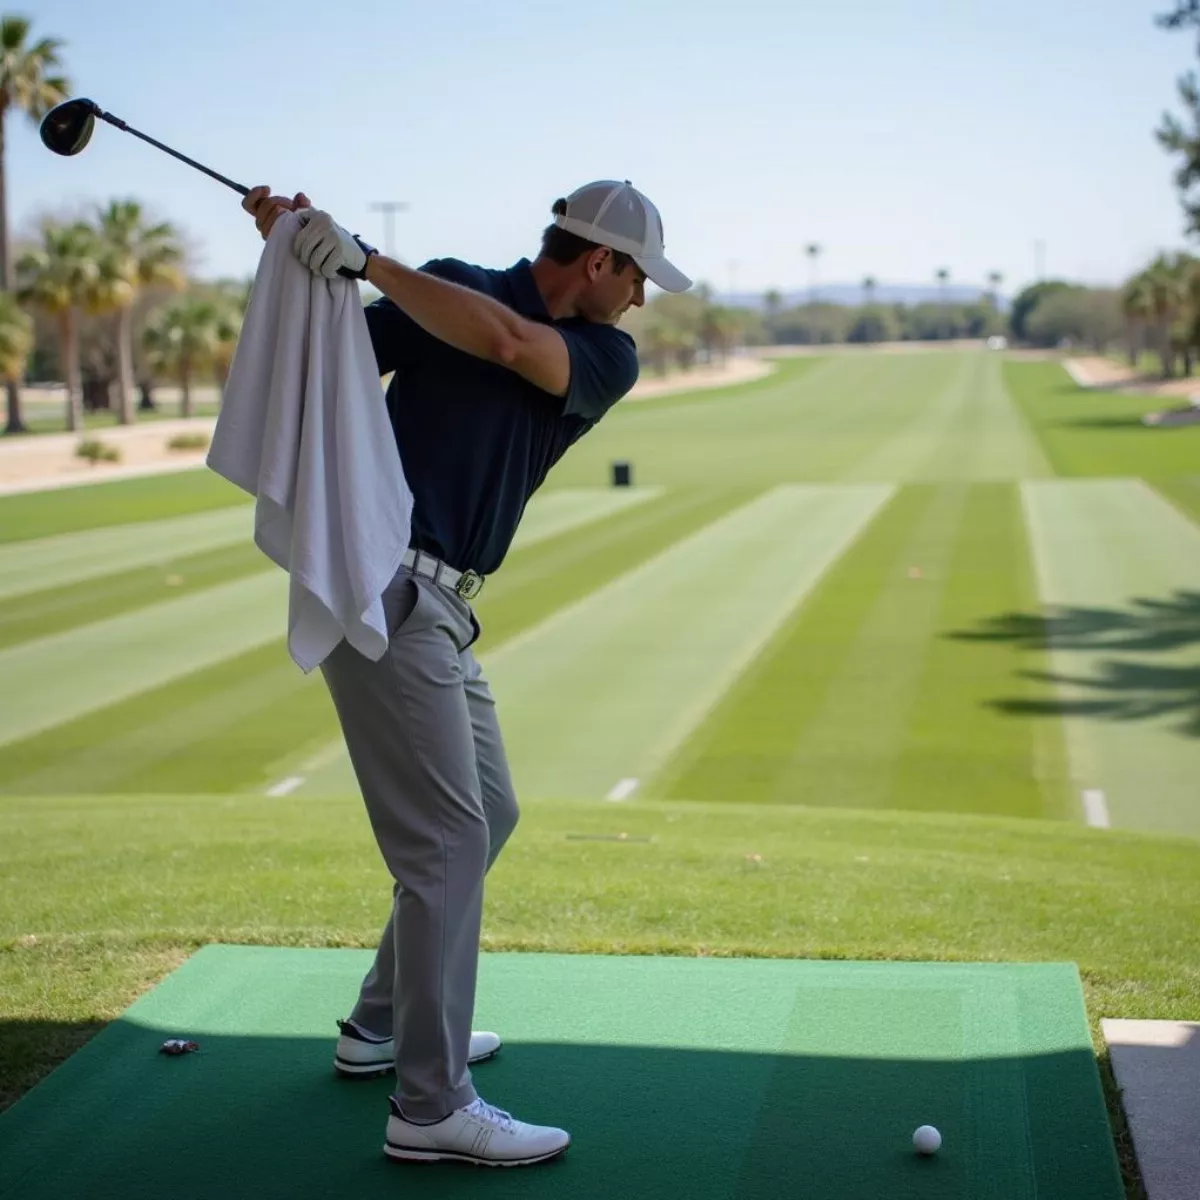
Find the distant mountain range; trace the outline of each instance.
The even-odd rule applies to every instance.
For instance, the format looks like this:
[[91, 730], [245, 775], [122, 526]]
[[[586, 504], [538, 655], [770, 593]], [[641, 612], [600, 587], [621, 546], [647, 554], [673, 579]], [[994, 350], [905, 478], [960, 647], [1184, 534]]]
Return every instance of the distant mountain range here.
[[[977, 301], [987, 294], [984, 287], [948, 284], [944, 291], [933, 285], [878, 284], [874, 291], [874, 302], [882, 304], [903, 303], [907, 305], [937, 302], [944, 297], [947, 301], [958, 303]], [[818, 301], [848, 306], [857, 306], [863, 303], [863, 290], [860, 284], [818, 284], [816, 295]], [[714, 299], [721, 304], [760, 310], [764, 308], [764, 292], [755, 293], [739, 291], [734, 293], [714, 292]], [[784, 307], [789, 308], [808, 303], [811, 296], [808, 287], [786, 291], [780, 289]], [[1005, 312], [1009, 305], [1008, 298], [1000, 294], [997, 305]]]

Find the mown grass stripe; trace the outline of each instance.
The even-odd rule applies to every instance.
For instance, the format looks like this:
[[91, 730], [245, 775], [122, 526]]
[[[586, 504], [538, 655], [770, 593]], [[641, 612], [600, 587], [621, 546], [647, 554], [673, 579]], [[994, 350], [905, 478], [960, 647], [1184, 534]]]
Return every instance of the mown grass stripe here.
[[940, 374], [929, 372], [921, 378], [927, 392], [903, 387], [894, 394], [889, 386], [885, 412], [905, 419], [873, 452], [855, 462], [845, 478], [859, 480], [894, 480], [963, 481], [1006, 480], [1049, 475], [1053, 472], [1033, 432], [1003, 386], [999, 361], [993, 354], [978, 353], [945, 357]]
[[[825, 358], [799, 372], [785, 361], [776, 375], [703, 402], [695, 400], [682, 413], [676, 405], [635, 405], [617, 409], [554, 469], [555, 486], [583, 486], [604, 480], [614, 459], [631, 460], [636, 481], [644, 484], [687, 485], [708, 477], [728, 483], [762, 487], [788, 481], [837, 479], [871, 444], [887, 435], [879, 430], [891, 420], [878, 401], [883, 379], [889, 389], [896, 385], [895, 371], [878, 361]], [[923, 369], [906, 359], [901, 372], [919, 378]]]
[[[889, 482], [965, 477], [958, 452], [971, 451], [983, 428], [994, 434], [997, 421], [1007, 429], [1003, 467], [1016, 476], [1027, 459], [1028, 438], [1022, 429], [991, 412], [1008, 403], [1004, 393], [986, 389], [966, 406], [957, 425], [953, 415], [965, 402], [947, 389], [979, 356], [930, 353], [908, 355], [829, 356], [798, 376], [785, 367], [744, 394], [732, 391], [721, 402], [691, 405], [685, 414], [666, 408], [620, 407], [554, 469], [558, 485], [584, 485], [603, 481], [614, 458], [631, 460], [638, 483], [684, 485], [706, 475], [762, 486], [789, 481]], [[910, 435], [913, 428], [931, 419], [952, 448], [939, 457]]]
[[963, 359], [964, 366], [969, 368], [960, 381], [960, 401], [955, 407], [942, 436], [931, 439], [923, 466], [911, 477], [935, 480], [956, 480], [975, 483], [990, 481], [1014, 481], [1024, 478], [1053, 476], [1053, 470], [1032, 430], [1003, 385], [1000, 362], [993, 353], [981, 352]]
[[100, 794], [193, 792], [223, 793], [237, 790], [260, 780], [263, 763], [298, 748], [312, 748], [327, 741], [335, 720], [328, 694], [318, 673], [304, 677], [288, 656], [282, 636], [265, 645], [169, 681], [5, 747], [0, 752], [0, 791], [10, 794]]
[[1035, 431], [1024, 412], [1006, 387], [1002, 360], [993, 354], [986, 354], [975, 404], [971, 408], [966, 442], [976, 461], [976, 474], [962, 477], [977, 482], [988, 480], [1016, 480], [1034, 477], [1052, 477], [1055, 471]]
[[1056, 696], [1037, 705], [1007, 701], [1008, 710], [1035, 721], [1053, 715], [1065, 720], [1071, 770], [1079, 790], [1102, 789], [1114, 826], [1200, 835], [1197, 783], [1200, 771], [1200, 529], [1139, 480], [1105, 480], [1028, 482], [1022, 489], [1044, 614], [1042, 622], [1032, 627], [1026, 614], [1015, 614], [997, 630], [1019, 640], [1037, 639], [1049, 646]]
[[149, 523], [190, 513], [247, 504], [247, 494], [210, 470], [202, 468], [167, 475], [135, 478], [57, 490], [0, 497], [0, 545], [72, 532], [133, 523]]
[[1200, 473], [1166, 479], [1157, 479], [1147, 482], [1159, 492], [1183, 514], [1200, 527]]
[[899, 744], [899, 726], [913, 688], [912, 672], [922, 656], [948, 545], [961, 515], [961, 485], [916, 485], [903, 489], [822, 583], [788, 629], [691, 740], [666, 775], [669, 796], [690, 799], [736, 798], [756, 802], [852, 806], [859, 809], [889, 804], [892, 767]]
[[[503, 649], [507, 643], [661, 553], [760, 494], [757, 490], [693, 487], [673, 489], [654, 501], [512, 555], [487, 583], [476, 607], [483, 631], [475, 652], [485, 660]], [[271, 764], [268, 776], [269, 783], [294, 772], [307, 776], [301, 792], [312, 795], [352, 792], [358, 787], [337, 730], [316, 757], [316, 763], [299, 751]], [[507, 723], [507, 707], [500, 716]]]
[[1124, 394], [1084, 389], [1073, 383], [1059, 363], [1007, 361], [1002, 365], [1005, 388], [1019, 405], [1058, 476], [1142, 477], [1156, 479], [1195, 475], [1200, 456], [1200, 426], [1168, 428], [1143, 426], [1141, 419], [1144, 413], [1170, 405], [1162, 397]]
[[887, 487], [783, 487], [724, 517], [483, 659], [484, 669], [505, 715], [505, 741], [515, 781], [524, 797], [604, 797], [621, 777], [647, 779], [722, 693], [747, 660], [889, 496]]
[[[1007, 743], [1008, 788], [996, 787], [979, 794], [948, 784], [945, 774], [928, 794], [929, 780], [911, 776], [905, 753], [910, 737], [928, 738], [940, 703], [971, 737], [993, 746], [1007, 727], [997, 718], [988, 731], [970, 732], [983, 717], [972, 700], [991, 678], [984, 667], [977, 682], [964, 666], [953, 694], [937, 699], [938, 677], [949, 666], [950, 652], [940, 641], [973, 604], [985, 606], [993, 580], [1006, 574], [1015, 543], [996, 545], [997, 563], [985, 567], [997, 529], [990, 523], [1004, 508], [1004, 487], [985, 488], [981, 496], [959, 484], [905, 486], [836, 565], [780, 635], [680, 751], [661, 778], [660, 792], [673, 799], [790, 803], [858, 808], [889, 805], [1014, 813], [1026, 812], [1040, 804], [1041, 786], [1033, 773], [1029, 741]], [[958, 569], [966, 570], [970, 581], [952, 582]]]
[[1036, 606], [1037, 594], [1018, 485], [993, 483], [971, 486], [940, 586], [940, 598], [896, 766], [893, 806], [911, 809], [1075, 820], [1076, 805], [1068, 773], [1063, 729], [1057, 720], [1023, 721], [997, 709], [996, 698], [1017, 693], [1028, 702], [1047, 698], [1052, 690], [1036, 678], [1047, 666], [1046, 652], [989, 636], [997, 616], [1007, 612], [1029, 611]]
[[[239, 513], [228, 511], [181, 518], [151, 525], [125, 526], [0, 548], [0, 563], [6, 554], [30, 554], [29, 569], [34, 570], [36, 557], [42, 556], [40, 577], [70, 575], [72, 561], [78, 562], [81, 577], [132, 537], [125, 563], [143, 561], [142, 565], [0, 599], [0, 649], [63, 631], [103, 617], [113, 617], [267, 569], [271, 565], [253, 542], [253, 508]], [[661, 488], [610, 489], [552, 491], [533, 498], [513, 553], [598, 521], [658, 499]], [[210, 541], [232, 543], [204, 553], [188, 554], [188, 548]], [[136, 541], [141, 534], [150, 539], [148, 548]], [[179, 553], [164, 558], [172, 548]], [[79, 559], [70, 557], [78, 549]]]
[[480, 655], [490, 653], [506, 641], [627, 572], [760, 494], [758, 487], [693, 486], [659, 493], [651, 502], [621, 512], [606, 519], [515, 551], [486, 585], [475, 607], [483, 632], [476, 649]]
[[285, 635], [287, 615], [287, 574], [273, 566], [260, 574], [0, 651], [0, 675], [8, 695], [21, 698], [0, 727], [0, 746], [164, 683], [178, 676]]
[[[303, 676], [287, 658], [282, 639], [287, 599], [280, 599], [268, 624], [272, 643], [199, 670], [174, 676], [151, 690], [110, 704], [0, 749], [0, 787], [9, 792], [75, 792], [263, 790], [288, 775], [308, 773], [297, 768], [330, 750], [333, 758], [343, 753], [336, 719], [320, 678]], [[743, 494], [694, 488], [681, 495], [665, 495], [515, 553], [486, 588], [485, 636], [492, 642], [605, 581], [632, 561], [655, 552], [744, 499]], [[351, 772], [338, 789], [355, 790]]]
[[241, 505], [208, 512], [66, 534], [0, 546], [0, 599], [113, 575], [250, 540], [253, 535], [253, 505]]
[[613, 488], [584, 488], [551, 490], [536, 494], [530, 502], [512, 543], [512, 551], [520, 550], [599, 520], [604, 520], [625, 510], [648, 502], [661, 495], [662, 488], [629, 487]]
[[788, 801], [803, 796], [808, 803], [823, 803], [822, 790], [828, 788], [835, 802], [862, 808], [891, 806], [894, 798], [894, 773], [918, 680], [931, 637], [952, 546], [963, 518], [966, 485], [949, 484], [926, 490], [924, 506], [910, 528], [889, 547], [890, 564], [835, 675], [828, 681], [818, 706], [797, 735], [787, 765], [775, 781], [775, 800]]
[[882, 435], [871, 452], [856, 458], [843, 475], [847, 481], [905, 480], [925, 477], [924, 466], [939, 453], [953, 430], [955, 418], [968, 402], [970, 394], [969, 384], [977, 371], [976, 360], [967, 356], [953, 356], [928, 365], [916, 359], [907, 362], [907, 379], [902, 384], [899, 371], [890, 372], [887, 404], [878, 408], [877, 419], [883, 423], [877, 432]]
[[34, 591], [0, 601], [0, 649], [76, 628], [94, 621], [149, 608], [167, 599], [174, 599], [258, 573], [271, 566], [259, 549], [249, 542], [105, 576], [42, 591]]

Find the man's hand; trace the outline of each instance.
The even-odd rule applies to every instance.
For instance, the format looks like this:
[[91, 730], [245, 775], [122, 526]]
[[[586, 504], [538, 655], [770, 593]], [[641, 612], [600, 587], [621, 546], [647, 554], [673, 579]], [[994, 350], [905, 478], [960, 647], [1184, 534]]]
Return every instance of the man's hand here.
[[256, 225], [265, 242], [268, 237], [280, 213], [284, 211], [295, 211], [306, 208], [311, 208], [311, 200], [303, 193], [297, 193], [293, 198], [271, 195], [269, 187], [262, 185], [252, 189], [242, 201], [242, 208], [255, 217]]
[[310, 209], [301, 215], [302, 227], [296, 235], [293, 248], [298, 259], [314, 273], [328, 279], [337, 278], [344, 267], [348, 273], [361, 277], [368, 255], [351, 234], [335, 223], [327, 212]]

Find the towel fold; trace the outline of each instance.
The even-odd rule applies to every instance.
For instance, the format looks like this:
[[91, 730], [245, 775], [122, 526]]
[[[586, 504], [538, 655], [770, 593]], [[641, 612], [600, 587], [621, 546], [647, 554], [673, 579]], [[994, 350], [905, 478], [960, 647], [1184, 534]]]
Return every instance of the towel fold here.
[[326, 280], [312, 275], [291, 253], [298, 222], [295, 213], [283, 213], [272, 230], [259, 264], [207, 459], [207, 466], [256, 498], [254, 543], [290, 576], [287, 644], [290, 656], [306, 674], [315, 668], [343, 638], [372, 661], [383, 656], [389, 642], [381, 595], [398, 571], [410, 537], [413, 500], [397, 451], [357, 285], [349, 279]]

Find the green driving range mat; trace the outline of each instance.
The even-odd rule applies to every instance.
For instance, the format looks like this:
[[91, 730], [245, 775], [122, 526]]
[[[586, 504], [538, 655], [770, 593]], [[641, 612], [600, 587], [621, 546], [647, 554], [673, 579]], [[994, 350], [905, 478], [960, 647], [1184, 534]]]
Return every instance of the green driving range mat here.
[[[346, 1014], [373, 956], [367, 951], [213, 946], [201, 950], [0, 1117], [0, 1195], [39, 1198], [134, 1198], [401, 1197], [807, 1197], [813, 1200], [1123, 1200], [1122, 1187], [1074, 964], [944, 964], [493, 954], [482, 959], [475, 1025], [504, 1035], [502, 1054], [473, 1070], [481, 1095], [523, 1119], [567, 1127], [574, 1143], [559, 1162], [511, 1170], [391, 1163], [381, 1153], [391, 1078], [349, 1082], [332, 1074], [334, 1020]], [[945, 1140], [935, 1157], [918, 1156], [910, 1139], [921, 1124], [935, 1124]], [[194, 1039], [200, 1050], [173, 1058], [158, 1050], [171, 1037]]]

